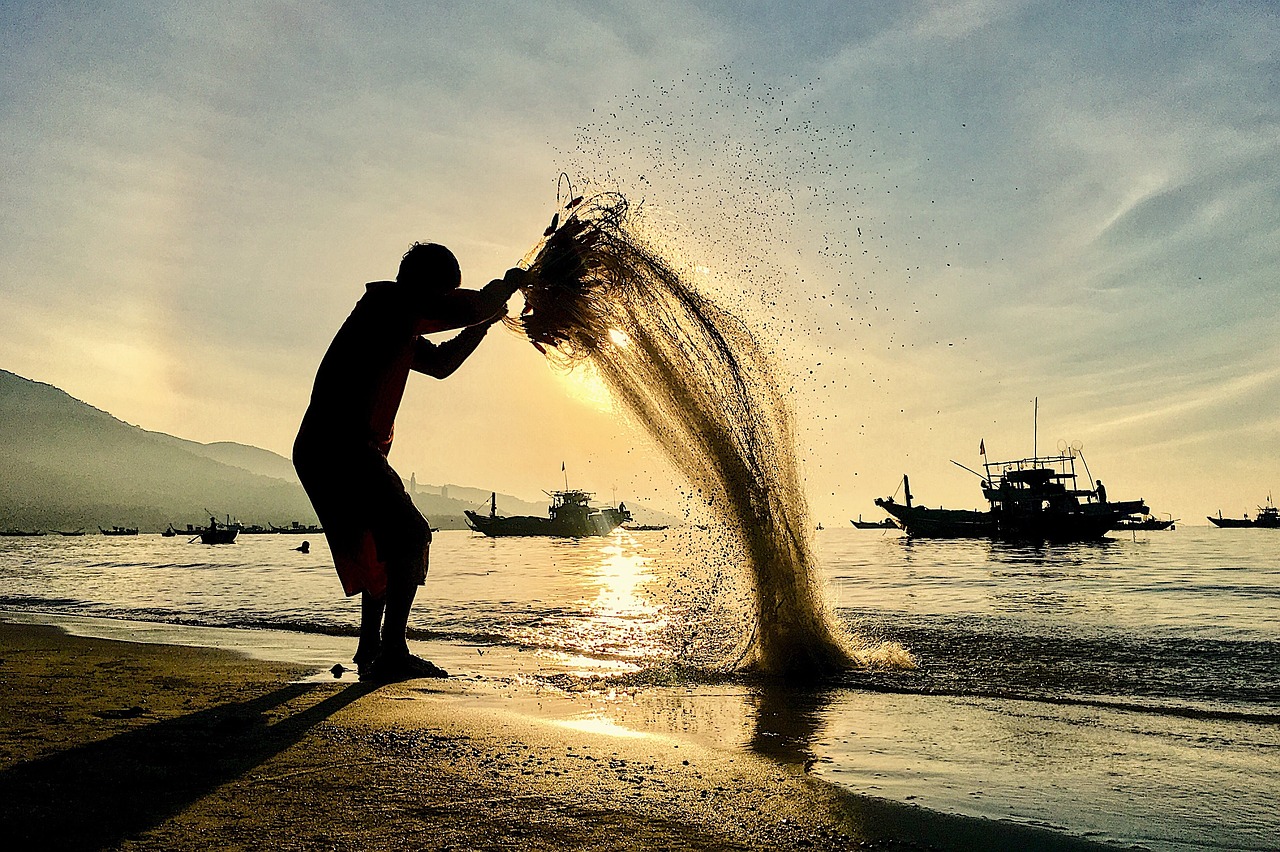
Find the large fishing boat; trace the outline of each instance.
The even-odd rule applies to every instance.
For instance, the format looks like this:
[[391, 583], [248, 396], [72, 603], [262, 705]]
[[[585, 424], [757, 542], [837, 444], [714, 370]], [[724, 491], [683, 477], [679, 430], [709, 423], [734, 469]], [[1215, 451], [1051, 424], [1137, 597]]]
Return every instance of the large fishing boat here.
[[985, 537], [1020, 540], [1069, 542], [1100, 539], [1110, 530], [1122, 528], [1122, 521], [1150, 514], [1143, 500], [1108, 502], [1103, 488], [1079, 488], [1075, 464], [1079, 453], [1073, 451], [1063, 455], [1027, 458], [1002, 462], [988, 462], [984, 456], [985, 476], [965, 467], [982, 478], [982, 491], [990, 506], [988, 510], [930, 508], [914, 504], [908, 478], [904, 476], [905, 505], [897, 503], [893, 497], [876, 499], [875, 503], [896, 519], [909, 536], [942, 538]]
[[99, 526], [100, 534], [106, 536], [131, 536], [138, 535], [139, 531], [138, 527], [126, 527], [115, 525], [109, 530]]
[[1232, 528], [1280, 528], [1280, 511], [1273, 503], [1269, 494], [1266, 506], [1259, 506], [1257, 515], [1252, 519], [1247, 516], [1247, 512], [1243, 518], [1223, 518], [1220, 510], [1217, 517], [1207, 516], [1208, 520], [1217, 527]]
[[468, 509], [465, 513], [470, 529], [491, 537], [510, 536], [534, 536], [581, 537], [607, 535], [632, 518], [625, 506], [596, 508], [591, 506], [592, 493], [576, 490], [545, 492], [552, 499], [548, 517], [524, 516], [501, 516], [496, 513], [496, 494], [492, 492], [488, 516]]

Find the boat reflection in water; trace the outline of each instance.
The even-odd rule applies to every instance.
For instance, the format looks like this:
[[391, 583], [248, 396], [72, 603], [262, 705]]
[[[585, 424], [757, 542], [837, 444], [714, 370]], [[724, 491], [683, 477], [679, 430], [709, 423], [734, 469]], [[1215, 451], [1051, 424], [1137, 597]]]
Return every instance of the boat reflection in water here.
[[580, 537], [608, 535], [632, 517], [623, 504], [616, 507], [594, 508], [590, 503], [593, 493], [577, 490], [547, 492], [552, 499], [548, 517], [522, 516], [501, 516], [496, 513], [496, 493], [491, 494], [490, 509], [488, 516], [467, 509], [465, 513], [470, 528], [487, 536], [533, 536]]

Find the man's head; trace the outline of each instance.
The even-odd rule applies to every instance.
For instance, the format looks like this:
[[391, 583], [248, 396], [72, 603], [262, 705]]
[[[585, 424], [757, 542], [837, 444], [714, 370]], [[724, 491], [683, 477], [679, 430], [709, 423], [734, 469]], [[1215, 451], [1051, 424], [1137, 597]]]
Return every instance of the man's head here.
[[451, 251], [442, 245], [431, 243], [414, 243], [404, 255], [400, 264], [397, 278], [399, 282], [443, 290], [451, 290], [460, 286], [461, 276], [459, 264]]

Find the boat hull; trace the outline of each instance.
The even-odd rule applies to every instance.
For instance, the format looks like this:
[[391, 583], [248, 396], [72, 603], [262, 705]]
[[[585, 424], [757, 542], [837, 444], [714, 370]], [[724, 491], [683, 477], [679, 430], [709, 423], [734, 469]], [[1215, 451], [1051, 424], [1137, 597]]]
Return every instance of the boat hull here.
[[620, 526], [625, 519], [619, 510], [607, 508], [575, 517], [546, 518], [531, 516], [515, 516], [483, 515], [473, 511], [465, 511], [466, 519], [473, 530], [491, 537], [520, 536], [542, 536], [576, 538], [608, 535]]
[[1252, 519], [1228, 518], [1221, 518], [1207, 515], [1207, 519], [1216, 526], [1222, 528], [1280, 528], [1280, 522], [1274, 522], [1269, 519], [1264, 519], [1256, 520]]
[[1070, 512], [1041, 511], [1015, 514], [992, 511], [936, 509], [922, 506], [909, 506], [879, 499], [875, 502], [896, 519], [909, 536], [927, 538], [995, 538], [1011, 540], [1071, 542], [1097, 540], [1113, 529], [1119, 529], [1121, 519], [1142, 511], [1141, 501], [1081, 507], [1082, 511]]
[[898, 524], [894, 522], [892, 518], [888, 518], [877, 522], [857, 520], [851, 520], [851, 524], [858, 529], [899, 529]]

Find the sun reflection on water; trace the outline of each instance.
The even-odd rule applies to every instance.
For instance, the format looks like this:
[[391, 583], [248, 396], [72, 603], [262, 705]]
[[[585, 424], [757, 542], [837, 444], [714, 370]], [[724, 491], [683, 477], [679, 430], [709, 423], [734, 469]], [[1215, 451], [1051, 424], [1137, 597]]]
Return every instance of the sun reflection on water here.
[[580, 622], [582, 649], [627, 658], [651, 658], [662, 656], [663, 646], [662, 638], [668, 625], [662, 606], [655, 604], [647, 594], [647, 586], [655, 577], [649, 566], [650, 560], [623, 546], [623, 539], [620, 535], [617, 540], [607, 544], [600, 550], [601, 558], [595, 578], [597, 584], [595, 600], [584, 601], [584, 609], [587, 614]]

